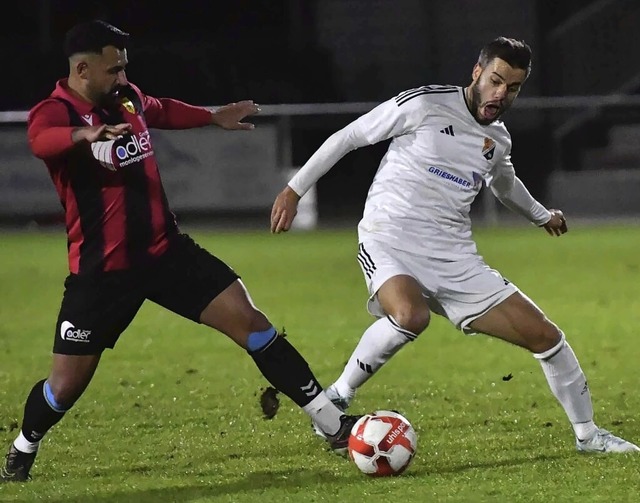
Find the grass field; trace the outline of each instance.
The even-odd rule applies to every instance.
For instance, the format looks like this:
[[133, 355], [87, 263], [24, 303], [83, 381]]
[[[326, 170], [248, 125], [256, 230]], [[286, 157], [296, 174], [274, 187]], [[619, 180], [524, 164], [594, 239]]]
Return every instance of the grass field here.
[[[397, 356], [361, 390], [352, 409], [398, 408], [411, 420], [419, 435], [418, 455], [403, 477], [371, 480], [357, 471], [354, 465], [327, 452], [323, 443], [311, 434], [308, 418], [285, 397], [274, 420], [263, 419], [258, 402], [260, 389], [267, 385], [249, 358], [226, 338], [147, 303], [114, 350], [106, 353], [87, 393], [45, 439], [29, 484], [0, 485], [0, 501], [107, 502], [409, 502], [640, 502], [640, 456], [588, 456], [575, 453], [572, 434], [563, 412], [550, 393], [536, 361], [524, 351], [487, 337], [464, 337], [442, 319], [435, 319], [427, 332]], [[562, 238], [549, 238], [541, 231], [528, 227], [477, 231], [478, 246], [485, 259], [532, 297], [566, 333], [590, 381], [598, 423], [631, 440], [640, 441], [640, 373], [640, 227], [578, 227]], [[256, 301], [278, 327], [283, 327], [325, 385], [337, 376], [363, 330], [373, 321], [365, 309], [366, 290], [355, 259], [356, 239], [353, 231], [324, 231], [273, 236], [264, 231], [238, 233], [193, 231], [191, 235], [239, 271]], [[46, 375], [66, 266], [66, 237], [61, 233], [4, 233], [0, 238], [0, 440], [3, 451], [16, 436], [24, 400], [33, 383]]]

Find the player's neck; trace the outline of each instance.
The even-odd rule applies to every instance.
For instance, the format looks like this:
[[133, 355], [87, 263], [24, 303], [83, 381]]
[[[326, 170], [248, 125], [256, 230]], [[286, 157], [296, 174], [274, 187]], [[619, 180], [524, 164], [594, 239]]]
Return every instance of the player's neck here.
[[473, 99], [472, 98], [472, 91], [471, 86], [470, 86], [463, 88], [463, 94], [465, 103], [468, 110], [471, 115], [475, 118], [472, 108]]
[[91, 98], [86, 90], [82, 84], [82, 82], [75, 78], [70, 76], [67, 81], [67, 86], [70, 93], [76, 97], [93, 105], [97, 105]]

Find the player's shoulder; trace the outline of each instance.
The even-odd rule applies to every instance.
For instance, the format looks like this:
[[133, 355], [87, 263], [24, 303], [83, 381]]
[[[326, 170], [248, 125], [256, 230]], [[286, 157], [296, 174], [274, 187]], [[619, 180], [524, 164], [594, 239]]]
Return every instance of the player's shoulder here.
[[428, 106], [432, 104], [443, 103], [457, 99], [459, 95], [462, 91], [461, 87], [452, 85], [430, 84], [406, 90], [400, 93], [393, 98], [398, 107], [407, 106], [412, 106], [421, 107]]
[[49, 96], [39, 102], [30, 109], [28, 113], [28, 122], [32, 121], [34, 117], [44, 115], [51, 119], [65, 119], [68, 123], [68, 109], [64, 102], [59, 98]]
[[511, 142], [511, 136], [505, 124], [502, 120], [498, 120], [493, 122], [490, 126], [492, 134], [496, 139], [499, 139], [509, 143]]

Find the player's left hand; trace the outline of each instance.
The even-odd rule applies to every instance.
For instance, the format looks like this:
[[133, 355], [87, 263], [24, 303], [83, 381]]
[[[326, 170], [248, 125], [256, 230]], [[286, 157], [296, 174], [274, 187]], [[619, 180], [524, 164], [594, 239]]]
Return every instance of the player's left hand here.
[[555, 209], [550, 209], [551, 216], [550, 220], [542, 226], [547, 232], [550, 236], [560, 236], [568, 231], [567, 223], [562, 211]]
[[260, 112], [260, 107], [251, 100], [246, 100], [235, 103], [231, 103], [217, 109], [212, 115], [212, 123], [224, 129], [231, 130], [250, 130], [255, 128], [254, 124], [241, 121], [248, 116], [254, 115]]

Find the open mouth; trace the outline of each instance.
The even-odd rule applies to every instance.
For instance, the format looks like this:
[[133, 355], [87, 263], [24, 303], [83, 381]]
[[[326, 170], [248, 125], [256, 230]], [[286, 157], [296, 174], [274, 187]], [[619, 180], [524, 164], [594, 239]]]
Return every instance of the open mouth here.
[[490, 103], [484, 106], [482, 112], [483, 118], [487, 120], [492, 120], [496, 118], [500, 112], [501, 108], [498, 104]]

